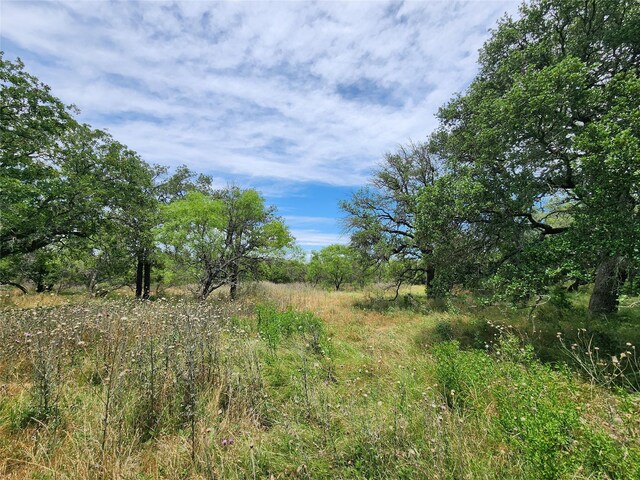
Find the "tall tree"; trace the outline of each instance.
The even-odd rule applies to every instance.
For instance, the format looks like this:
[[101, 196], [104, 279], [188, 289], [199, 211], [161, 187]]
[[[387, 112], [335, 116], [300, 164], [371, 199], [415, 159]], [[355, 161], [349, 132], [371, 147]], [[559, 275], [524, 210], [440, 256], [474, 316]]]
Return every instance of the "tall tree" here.
[[[110, 238], [120, 243], [127, 237], [132, 250], [139, 250], [149, 244], [154, 200], [151, 194], [153, 170], [134, 152], [115, 140], [108, 134], [77, 122], [74, 117], [76, 112], [51, 94], [49, 88], [24, 70], [24, 66], [20, 61], [12, 62], [0, 58], [0, 94], [2, 118], [0, 133], [0, 281], [7, 282], [15, 272], [5, 266], [16, 265], [15, 259], [25, 255], [32, 256], [44, 248], [49, 252], [70, 243], [89, 251], [104, 248], [104, 241]], [[33, 258], [44, 258], [44, 252]], [[47, 263], [37, 262], [41, 267]]]
[[400, 147], [396, 153], [386, 155], [370, 181], [370, 186], [355, 193], [350, 200], [341, 202], [340, 207], [347, 215], [345, 219], [346, 227], [351, 233], [351, 245], [365, 255], [375, 267], [385, 265], [392, 259], [397, 268], [393, 268], [394, 280], [399, 285], [406, 282], [412, 283], [421, 278], [427, 287], [431, 286], [435, 272], [431, 261], [432, 245], [416, 236], [416, 218], [418, 195], [422, 189], [431, 185], [438, 176], [438, 171], [428, 150], [426, 144], [411, 144], [406, 147]]
[[0, 106], [1, 112], [0, 133], [0, 209], [2, 213], [0, 228], [0, 258], [16, 253], [30, 253], [68, 235], [81, 235], [90, 230], [93, 224], [93, 197], [86, 189], [94, 172], [89, 164], [83, 169], [77, 160], [85, 150], [91, 150], [96, 139], [94, 134], [74, 120], [72, 108], [66, 106], [51, 94], [48, 87], [24, 71], [21, 61], [9, 62], [0, 54]]
[[617, 309], [618, 295], [631, 259], [635, 257], [640, 240], [640, 78], [640, 3], [629, 0], [536, 0], [522, 6], [518, 19], [502, 19], [480, 53], [480, 72], [464, 94], [455, 98], [440, 111], [441, 127], [434, 137], [431, 146], [446, 162], [452, 178], [465, 179], [469, 187], [466, 193], [464, 221], [494, 241], [491, 253], [502, 270], [515, 272], [543, 260], [549, 261], [543, 270], [570, 270], [572, 266], [590, 267], [595, 276], [595, 285], [590, 302], [592, 312], [611, 312]]

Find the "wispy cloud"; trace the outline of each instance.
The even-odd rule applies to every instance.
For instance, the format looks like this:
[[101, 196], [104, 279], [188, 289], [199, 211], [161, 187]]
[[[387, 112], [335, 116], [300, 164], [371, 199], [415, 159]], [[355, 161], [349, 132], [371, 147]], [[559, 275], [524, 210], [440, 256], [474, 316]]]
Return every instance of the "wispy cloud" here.
[[328, 233], [312, 229], [292, 229], [291, 232], [299, 245], [308, 250], [312, 247], [316, 249], [332, 244], [347, 244], [349, 240], [348, 236], [337, 233]]
[[[96, 127], [107, 128], [114, 136], [142, 154], [147, 161], [169, 165], [186, 164], [195, 169], [222, 178], [240, 177], [279, 182], [320, 182], [333, 185], [357, 185], [364, 182], [371, 168], [384, 152], [409, 139], [423, 139], [435, 125], [434, 114], [437, 108], [471, 79], [476, 70], [477, 50], [488, 36], [487, 29], [506, 11], [515, 12], [517, 2], [353, 2], [215, 3], [195, 1], [173, 3], [155, 2], [33, 2], [2, 0], [0, 30], [3, 49], [9, 58], [22, 56], [30, 70], [51, 86], [55, 94], [83, 110], [83, 119]], [[312, 231], [301, 232], [302, 241], [321, 241]]]
[[304, 216], [298, 215], [284, 215], [284, 218], [288, 225], [294, 226], [314, 224], [337, 225], [338, 219], [331, 217]]

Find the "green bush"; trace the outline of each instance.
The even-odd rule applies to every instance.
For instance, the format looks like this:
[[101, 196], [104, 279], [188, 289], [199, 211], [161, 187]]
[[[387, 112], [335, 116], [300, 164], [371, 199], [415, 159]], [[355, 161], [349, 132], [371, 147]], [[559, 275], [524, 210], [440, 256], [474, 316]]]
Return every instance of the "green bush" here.
[[275, 350], [280, 342], [282, 338], [288, 338], [295, 334], [303, 336], [307, 341], [311, 349], [314, 353], [323, 355], [327, 353], [329, 346], [324, 330], [322, 321], [312, 313], [304, 311], [302, 312], [296, 311], [291, 308], [284, 311], [278, 309], [271, 305], [266, 304], [256, 306], [257, 326], [260, 336], [265, 340], [272, 350]]

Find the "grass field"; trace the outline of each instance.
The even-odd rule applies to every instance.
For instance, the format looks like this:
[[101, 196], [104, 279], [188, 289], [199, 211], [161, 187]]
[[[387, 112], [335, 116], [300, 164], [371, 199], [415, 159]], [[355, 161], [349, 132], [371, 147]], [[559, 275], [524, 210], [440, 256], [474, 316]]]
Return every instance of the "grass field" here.
[[640, 325], [634, 308], [613, 319], [593, 319], [586, 314], [579, 296], [568, 300], [569, 305], [545, 305], [534, 312], [476, 305], [470, 297], [440, 306], [422, 298], [419, 289], [403, 291], [398, 302], [390, 303], [375, 292], [331, 292], [300, 285], [257, 284], [247, 288], [240, 302], [230, 303], [219, 297], [202, 304], [176, 296], [142, 303], [124, 297], [96, 300], [77, 295], [4, 296], [0, 314], [0, 477], [10, 479], [300, 478], [539, 479], [640, 478], [640, 403], [634, 345]]

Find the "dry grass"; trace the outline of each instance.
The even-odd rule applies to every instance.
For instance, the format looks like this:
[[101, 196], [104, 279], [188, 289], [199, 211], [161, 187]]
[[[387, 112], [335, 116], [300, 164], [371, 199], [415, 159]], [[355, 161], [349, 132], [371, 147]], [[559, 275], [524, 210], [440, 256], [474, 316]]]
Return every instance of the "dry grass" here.
[[[14, 296], [0, 314], [0, 477], [9, 479], [288, 478], [621, 478], [633, 471], [640, 444], [638, 396], [617, 394], [552, 371], [520, 354], [518, 348], [506, 342], [502, 355], [459, 351], [428, 336], [437, 324], [470, 319], [468, 314], [442, 312], [438, 308], [372, 310], [356, 307], [380, 292], [332, 292], [299, 285], [247, 285], [242, 302], [229, 303], [221, 291], [206, 305], [178, 299], [140, 303], [128, 299], [102, 300], [71, 296], [44, 300]], [[276, 343], [266, 343], [264, 326], [255, 322], [254, 305], [267, 302], [281, 310], [310, 311], [322, 324], [321, 354], [303, 323], [291, 334], [280, 333]], [[511, 417], [528, 417], [532, 407], [545, 422], [522, 423], [534, 436], [513, 433]], [[537, 459], [554, 459], [559, 468], [547, 470]], [[43, 412], [42, 397], [48, 394], [54, 406]], [[565, 429], [570, 429], [572, 443], [564, 445]], [[111, 384], [111, 407], [105, 406]], [[419, 288], [402, 292], [419, 296]]]
[[0, 287], [0, 308], [14, 307], [21, 308], [53, 307], [63, 305], [78, 299], [78, 297], [64, 296], [58, 295], [54, 293], [38, 294], [24, 294], [20, 291], [14, 288]]

